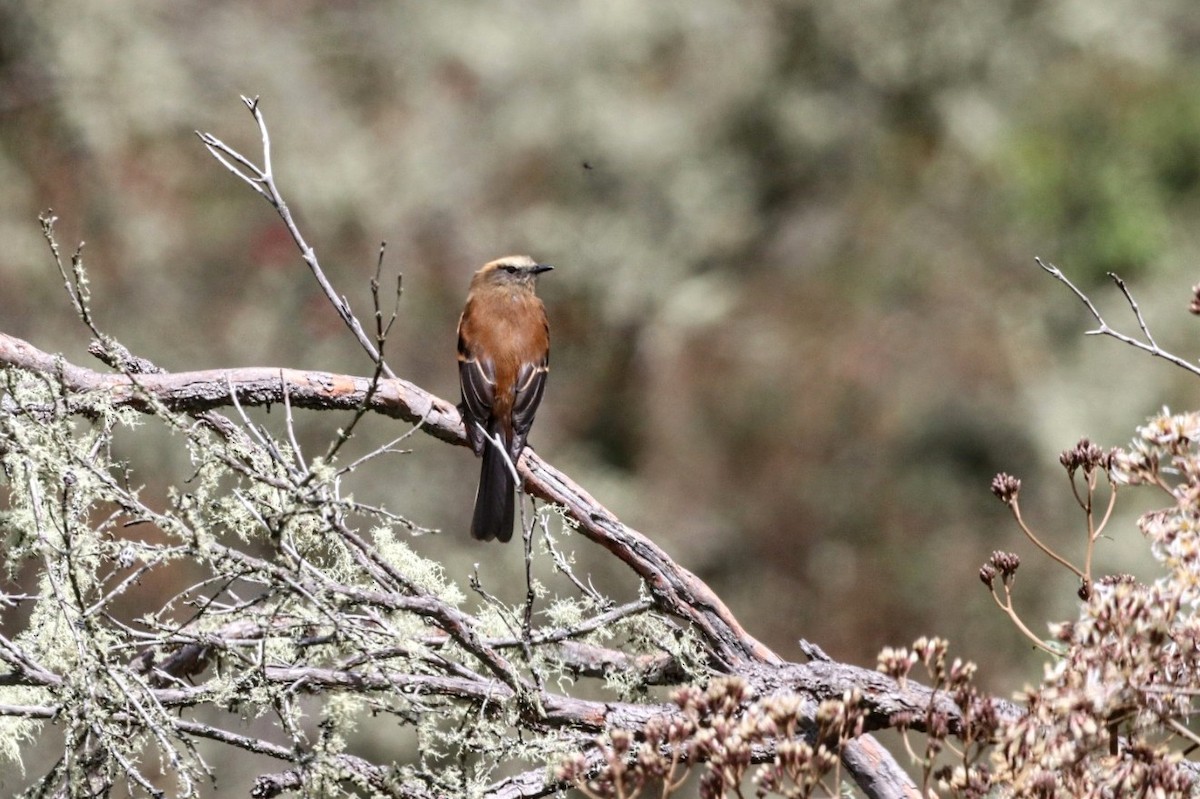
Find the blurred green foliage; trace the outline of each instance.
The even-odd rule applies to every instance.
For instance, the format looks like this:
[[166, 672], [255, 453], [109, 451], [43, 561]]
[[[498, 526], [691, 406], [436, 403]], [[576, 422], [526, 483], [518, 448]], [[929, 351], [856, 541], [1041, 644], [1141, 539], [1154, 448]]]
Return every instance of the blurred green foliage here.
[[[1103, 283], [1108, 269], [1128, 277], [1162, 343], [1195, 353], [1185, 310], [1200, 248], [1195, 222], [1200, 196], [1200, 21], [1189, 2], [1044, 0], [566, 3], [193, 2], [6, 0], [0, 17], [0, 327], [83, 362], [84, 330], [73, 322], [39, 235], [36, 212], [53, 206], [63, 240], [86, 239], [99, 323], [136, 353], [172, 370], [262, 364], [364, 373], [371, 368], [320, 296], [270, 209], [208, 157], [191, 132], [202, 128], [252, 154], [257, 137], [237, 95], [261, 95], [282, 189], [335, 283], [363, 313], [379, 240], [388, 240], [387, 269], [404, 272], [402, 319], [386, 350], [398, 373], [448, 398], [456, 394], [452, 334], [470, 273], [487, 259], [521, 250], [560, 267], [543, 285], [554, 333], [553, 373], [531, 444], [718, 589], [751, 630], [792, 658], [797, 637], [812, 638], [836, 657], [867, 663], [881, 647], [935, 631], [982, 665], [984, 683], [1004, 690], [1033, 673], [1017, 636], [992, 609], [975, 571], [992, 549], [1022, 546], [987, 486], [995, 470], [1022, 474], [1030, 506], [1060, 544], [1078, 533], [1065, 484], [1040, 479], [1081, 434], [1115, 445], [1159, 405], [1195, 402], [1186, 378], [1110, 342], [1080, 337], [1088, 322], [1072, 297], [1033, 266], [1034, 254], [1056, 261], [1118, 318], [1126, 310]], [[466, 451], [418, 441], [414, 455], [372, 473], [360, 491], [446, 533], [414, 544], [459, 577], [485, 555], [464, 534], [477, 465]], [[1055, 618], [1076, 587], [1029, 557], [1022, 577], [1028, 619]], [[1137, 570], [1141, 543], [1130, 524], [1108, 555], [1119, 568]], [[136, 454], [157, 468], [186, 469], [169, 440]], [[487, 552], [487, 569], [517, 569], [517, 550]], [[340, 421], [309, 416], [307, 434], [320, 441]], [[589, 569], [612, 568], [595, 552]]]

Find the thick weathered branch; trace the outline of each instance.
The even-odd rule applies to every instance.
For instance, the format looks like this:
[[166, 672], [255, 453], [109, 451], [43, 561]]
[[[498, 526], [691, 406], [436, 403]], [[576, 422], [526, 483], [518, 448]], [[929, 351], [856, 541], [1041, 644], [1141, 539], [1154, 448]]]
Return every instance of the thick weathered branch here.
[[[61, 357], [40, 350], [22, 339], [0, 333], [0, 364], [13, 366], [57, 378], [72, 396], [73, 410], [84, 414], [102, 393], [105, 401], [150, 412], [149, 397], [170, 409], [193, 414], [234, 405], [234, 396], [242, 406], [266, 406], [283, 404], [285, 388], [288, 400], [294, 407], [325, 410], [357, 410], [370, 395], [371, 379], [316, 371], [257, 367], [189, 372], [140, 374], [102, 373], [66, 362]], [[455, 407], [402, 379], [382, 380], [367, 404], [371, 411], [419, 425], [426, 433], [449, 443], [466, 446], [460, 418]]]

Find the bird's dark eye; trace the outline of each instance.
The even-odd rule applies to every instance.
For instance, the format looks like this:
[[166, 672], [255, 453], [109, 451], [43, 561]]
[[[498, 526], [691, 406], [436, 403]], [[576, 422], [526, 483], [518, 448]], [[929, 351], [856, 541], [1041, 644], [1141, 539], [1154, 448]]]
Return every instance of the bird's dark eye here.
[[503, 264], [500, 268], [506, 272], [511, 274], [517, 272], [517, 267], [513, 265], [507, 264]]

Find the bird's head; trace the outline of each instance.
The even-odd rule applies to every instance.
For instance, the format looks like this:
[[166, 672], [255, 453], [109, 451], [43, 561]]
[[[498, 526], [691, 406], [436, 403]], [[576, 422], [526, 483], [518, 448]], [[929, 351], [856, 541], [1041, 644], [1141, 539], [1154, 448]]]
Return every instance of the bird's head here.
[[551, 265], [540, 264], [527, 255], [514, 255], [497, 259], [484, 265], [476, 274], [473, 282], [495, 285], [519, 285], [534, 288], [538, 275], [553, 269]]

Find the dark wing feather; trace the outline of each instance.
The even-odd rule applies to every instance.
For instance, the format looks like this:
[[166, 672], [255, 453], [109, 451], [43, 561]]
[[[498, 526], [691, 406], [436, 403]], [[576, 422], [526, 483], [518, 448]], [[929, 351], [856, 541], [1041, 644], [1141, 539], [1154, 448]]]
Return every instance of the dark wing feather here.
[[461, 409], [468, 439], [477, 455], [482, 453], [484, 444], [483, 434], [479, 430], [477, 424], [488, 425], [491, 417], [494, 400], [495, 378], [494, 366], [490, 359], [479, 359], [469, 352], [460, 335], [459, 342], [459, 371], [462, 402]]
[[524, 447], [528, 433], [543, 395], [548, 368], [547, 358], [536, 364], [523, 364], [518, 371], [517, 388], [512, 412], [513, 432], [513, 439], [510, 445], [510, 456], [515, 463]]

